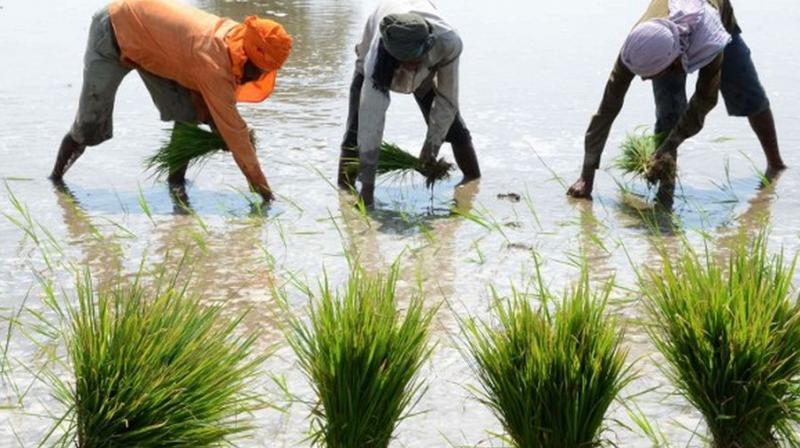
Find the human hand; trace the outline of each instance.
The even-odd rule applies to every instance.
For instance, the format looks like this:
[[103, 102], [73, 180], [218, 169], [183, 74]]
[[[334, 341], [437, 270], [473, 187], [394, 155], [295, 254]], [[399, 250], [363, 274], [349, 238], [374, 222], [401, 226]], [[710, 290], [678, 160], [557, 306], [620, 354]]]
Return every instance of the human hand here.
[[421, 150], [419, 157], [421, 166], [419, 171], [427, 178], [425, 183], [427, 188], [432, 188], [436, 181], [437, 180], [434, 175], [439, 162], [436, 158], [439, 150], [426, 143]]
[[664, 143], [656, 152], [649, 162], [645, 177], [648, 183], [652, 185], [659, 182], [673, 184], [676, 176], [677, 168], [676, 158], [677, 154], [676, 149], [669, 145]]
[[422, 148], [420, 152], [419, 158], [423, 168], [430, 167], [436, 163], [437, 150], [430, 145], [426, 143]]
[[265, 203], [269, 203], [273, 201], [275, 197], [271, 189], [268, 185], [261, 185], [254, 188], [255, 192], [260, 195], [264, 202]]

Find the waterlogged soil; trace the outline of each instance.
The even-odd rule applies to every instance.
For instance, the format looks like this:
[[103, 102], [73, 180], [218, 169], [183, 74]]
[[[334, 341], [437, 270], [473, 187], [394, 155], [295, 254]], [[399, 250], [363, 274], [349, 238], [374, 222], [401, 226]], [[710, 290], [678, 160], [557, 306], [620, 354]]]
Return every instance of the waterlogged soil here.
[[[431, 195], [417, 175], [379, 185], [376, 210], [365, 217], [354, 209], [352, 197], [338, 192], [333, 185], [357, 38], [374, 2], [353, 0], [195, 1], [200, 8], [237, 19], [254, 13], [281, 21], [295, 38], [295, 50], [279, 78], [276, 94], [264, 104], [241, 106], [242, 114], [259, 135], [259, 156], [279, 200], [257, 215], [244, 191], [244, 181], [229, 155], [220, 155], [189, 175], [190, 214], [175, 207], [165, 186], [144, 172], [143, 162], [167, 137], [141, 81], [133, 74], [121, 85], [115, 111], [115, 139], [88, 151], [67, 176], [67, 189], [56, 190], [46, 178], [59, 142], [74, 116], [81, 82], [82, 59], [90, 17], [103, 1], [0, 0], [0, 52], [5, 58], [0, 74], [0, 212], [0, 300], [4, 315], [24, 305], [41, 310], [39, 277], [52, 278], [68, 297], [75, 292], [68, 264], [90, 268], [98, 284], [108, 285], [143, 266], [176, 269], [185, 250], [193, 278], [191, 289], [232, 315], [249, 309], [244, 326], [263, 333], [258, 349], [276, 351], [265, 366], [264, 396], [285, 408], [256, 413], [257, 434], [241, 446], [307, 446], [310, 389], [284, 339], [280, 314], [271, 289], [297, 277], [314, 285], [324, 272], [332, 284], [340, 285], [347, 276], [347, 253], [377, 272], [401, 257], [400, 296], [407, 296], [420, 281], [429, 306], [438, 308], [432, 336], [437, 349], [422, 373], [428, 387], [413, 416], [399, 425], [393, 446], [500, 446], [498, 420], [469, 393], [476, 380], [461, 350], [458, 320], [469, 315], [488, 317], [491, 285], [502, 295], [530, 283], [537, 253], [545, 281], [559, 289], [578, 278], [577, 260], [586, 259], [595, 281], [615, 277], [619, 285], [610, 311], [621, 316], [629, 358], [641, 376], [622, 393], [677, 445], [701, 446], [699, 415], [671, 390], [639, 322], [641, 307], [634, 286], [634, 268], [657, 266], [660, 245], [676, 254], [684, 237], [699, 249], [705, 236], [713, 253], [723, 253], [739, 236], [770, 229], [770, 248], [798, 251], [800, 113], [795, 40], [800, 11], [791, 0], [735, 0], [736, 10], [771, 100], [789, 170], [771, 188], [758, 188], [763, 156], [745, 120], [726, 117], [722, 106], [709, 115], [705, 131], [681, 147], [679, 195], [674, 213], [643, 220], [647, 189], [609, 167], [626, 132], [653, 121], [651, 85], [636, 81], [611, 136], [592, 202], [568, 200], [564, 193], [581, 165], [583, 132], [600, 99], [606, 77], [627, 30], [645, 7], [645, 1], [522, 2], [516, 1], [439, 0], [441, 11], [461, 32], [465, 45], [461, 66], [461, 111], [474, 137], [484, 178], [456, 189], [457, 178], [436, 186]], [[0, 420], [0, 446], [29, 446], [38, 442], [62, 409], [19, 363], [33, 362], [37, 351], [18, 331], [11, 331], [5, 359], [17, 368], [3, 368]], [[421, 146], [425, 125], [412, 99], [395, 95], [387, 121], [386, 138], [414, 152]], [[624, 408], [614, 404], [605, 436], [621, 446], [643, 446], [647, 439], [632, 429]], [[288, 406], [267, 375], [281, 378], [299, 401]], [[303, 313], [304, 296], [292, 291], [289, 306]], [[1, 321], [0, 332], [8, 334], [7, 321]], [[623, 184], [634, 194], [620, 193]]]

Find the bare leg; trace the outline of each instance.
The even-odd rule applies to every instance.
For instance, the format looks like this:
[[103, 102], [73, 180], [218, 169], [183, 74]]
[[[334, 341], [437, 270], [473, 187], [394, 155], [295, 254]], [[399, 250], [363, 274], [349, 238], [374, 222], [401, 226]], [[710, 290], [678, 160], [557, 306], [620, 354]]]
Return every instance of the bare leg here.
[[173, 203], [173, 209], [176, 214], [187, 214], [191, 209], [188, 195], [183, 184], [178, 184], [174, 185], [170, 185], [170, 197]]
[[171, 172], [168, 177], [168, 185], [171, 197], [176, 204], [179, 204], [183, 207], [188, 207], [189, 202], [188, 195], [186, 191], [186, 185], [185, 176], [187, 169], [186, 165], [183, 167]]
[[[183, 187], [185, 183], [185, 175], [187, 171], [188, 165], [184, 165], [173, 169], [172, 168], [168, 176], [168, 183], [170, 188]], [[173, 139], [177, 128], [179, 126], [179, 122], [176, 121], [174, 124], [172, 134], [173, 132]]]
[[170, 172], [168, 179], [168, 184], [172, 187], [176, 187], [178, 186], [183, 187], [185, 184], [185, 175], [187, 170], [187, 166], [185, 164], [183, 167], [179, 168], [174, 171]]
[[[455, 160], [459, 168], [462, 172], [463, 178], [460, 184], [464, 184], [481, 177], [481, 174], [475, 150], [471, 138], [466, 138], [468, 139], [455, 141], [451, 143]], [[459, 120], [460, 116], [456, 118]]]
[[765, 173], [766, 181], [771, 181], [782, 171], [786, 168], [780, 154], [775, 124], [767, 95], [759, 79], [755, 65], [752, 59], [750, 50], [740, 34], [735, 33], [725, 50], [720, 89], [730, 116], [747, 117], [751, 127], [759, 140], [767, 161], [767, 168]]
[[768, 180], [772, 180], [775, 176], [786, 168], [786, 166], [780, 154], [774, 119], [771, 108], [769, 108], [761, 112], [748, 117], [751, 126], [759, 140], [767, 160], [767, 169], [765, 175]]

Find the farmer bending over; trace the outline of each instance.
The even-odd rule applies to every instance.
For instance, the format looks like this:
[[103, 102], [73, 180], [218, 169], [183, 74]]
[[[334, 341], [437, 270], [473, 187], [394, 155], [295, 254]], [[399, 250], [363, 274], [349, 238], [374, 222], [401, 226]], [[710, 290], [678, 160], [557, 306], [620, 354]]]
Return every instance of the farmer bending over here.
[[341, 148], [338, 178], [339, 187], [350, 189], [354, 187], [353, 172], [348, 169], [349, 161], [358, 158], [361, 187], [361, 197], [367, 205], [372, 205], [379, 151], [383, 136], [386, 112], [390, 103], [390, 91], [414, 95], [428, 126], [427, 135], [420, 154], [422, 161], [427, 164], [434, 163], [443, 142], [451, 142], [456, 163], [464, 175], [464, 182], [480, 177], [480, 170], [470, 134], [459, 112], [458, 99], [458, 66], [463, 43], [455, 30], [442, 19], [433, 4], [427, 0], [389, 0], [381, 3], [368, 20], [361, 41], [356, 47], [357, 61], [350, 92], [347, 128]]
[[[655, 134], [660, 136], [660, 145], [647, 173], [649, 182], [661, 181], [657, 199], [666, 206], [672, 205], [678, 145], [701, 131], [706, 115], [715, 107], [721, 90], [729, 116], [747, 117], [760, 142], [767, 159], [767, 178], [772, 178], [786, 167], [781, 158], [770, 103], [760, 82], [748, 48], [743, 39], [729, 0], [653, 0], [641, 21], [629, 34], [610, 77], [599, 109], [592, 119], [585, 137], [585, 154], [581, 176], [568, 192], [571, 197], [591, 198], [594, 178], [612, 124], [622, 107], [625, 94], [636, 75], [653, 82], [656, 110]], [[685, 88], [687, 74], [698, 70], [699, 76], [694, 94], [687, 104]]]
[[[94, 146], [112, 138], [112, 117], [116, 92], [123, 78], [133, 69], [137, 70], [160, 113], [162, 120], [192, 123], [208, 123], [220, 134], [251, 187], [268, 202], [274, 196], [261, 169], [245, 123], [236, 107], [236, 102], [262, 102], [272, 93], [277, 73], [291, 51], [292, 39], [278, 23], [251, 16], [242, 24], [212, 15], [172, 0], [118, 0], [96, 13], [92, 21], [84, 63], [84, 76], [78, 111], [71, 129], [62, 141], [51, 177], [57, 183], [88, 146]], [[186, 166], [169, 175], [170, 186], [183, 190]]]

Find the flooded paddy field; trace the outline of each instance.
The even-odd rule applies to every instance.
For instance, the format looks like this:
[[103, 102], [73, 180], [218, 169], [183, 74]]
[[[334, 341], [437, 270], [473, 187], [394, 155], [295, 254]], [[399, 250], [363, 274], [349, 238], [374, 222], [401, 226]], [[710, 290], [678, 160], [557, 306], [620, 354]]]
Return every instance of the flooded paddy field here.
[[[393, 447], [498, 446], [499, 422], [468, 391], [478, 384], [460, 348], [459, 317], [488, 317], [491, 285], [502, 293], [530, 282], [538, 255], [545, 280], [558, 289], [578, 279], [576, 260], [587, 259], [593, 280], [616, 277], [619, 284], [611, 309], [625, 318], [626, 344], [641, 376], [622, 392], [624, 397], [640, 393], [634, 403], [678, 445], [702, 446], [691, 430], [698, 427], [700, 415], [672, 391], [638, 322], [642, 310], [634, 287], [634, 267], [657, 266], [661, 244], [677, 252], [684, 237], [700, 248], [705, 234], [714, 251], [724, 252], [742, 232], [751, 235], [770, 228], [770, 248], [800, 251], [800, 120], [796, 39], [800, 10], [792, 1], [734, 0], [733, 4], [775, 113], [783, 156], [790, 168], [769, 188], [759, 188], [758, 170], [765, 168], [759, 144], [745, 120], [727, 117], [721, 105], [708, 116], [705, 129], [679, 149], [680, 185], [674, 213], [658, 215], [655, 228], [620, 191], [619, 183], [630, 182], [610, 166], [626, 133], [655, 120], [650, 83], [635, 81], [612, 131], [591, 202], [568, 200], [565, 189], [578, 176], [583, 154], [583, 136], [623, 39], [647, 2], [583, 0], [579, 3], [457, 0], [436, 1], [444, 16], [460, 31], [465, 47], [461, 64], [460, 108], [474, 139], [484, 178], [457, 188], [458, 177], [427, 191], [420, 176], [382, 183], [376, 190], [377, 209], [364, 217], [334, 185], [356, 43], [375, 2], [353, 0], [195, 1], [196, 6], [237, 20], [254, 13], [280, 21], [295, 38], [294, 52], [279, 76], [275, 95], [262, 104], [241, 106], [242, 115], [257, 134], [259, 159], [279, 199], [261, 214], [253, 212], [242, 176], [230, 156], [222, 154], [189, 175], [190, 214], [175, 207], [165, 184], [153, 181], [142, 162], [164, 142], [167, 132], [140, 79], [132, 74], [122, 84], [115, 108], [115, 139], [87, 151], [65, 178], [67, 189], [55, 189], [46, 177], [76, 110], [88, 24], [103, 1], [0, 0], [0, 53], [6, 57], [0, 72], [0, 207], [0, 302], [4, 314], [24, 305], [36, 307], [41, 274], [53, 279], [70, 295], [73, 281], [68, 263], [89, 267], [100, 285], [137, 270], [140, 264], [176, 266], [183, 252], [189, 250], [193, 290], [234, 313], [250, 309], [245, 326], [264, 332], [258, 346], [276, 351], [264, 366], [265, 374], [283, 378], [292, 394], [309, 402], [314, 396], [282, 334], [279, 308], [270, 290], [296, 276], [313, 285], [325, 273], [335, 286], [345, 281], [348, 273], [347, 254], [354, 255], [370, 270], [383, 270], [401, 256], [401, 290], [411, 290], [420, 278], [430, 307], [440, 305], [431, 333], [437, 348], [422, 373], [429, 387], [412, 417], [400, 424]], [[35, 384], [26, 394], [23, 408], [6, 382], [0, 399], [0, 446], [34, 446], [51, 422], [45, 414], [59, 412], [47, 389]], [[256, 414], [257, 433], [241, 446], [304, 446], [309, 424], [307, 405], [297, 401], [282, 411], [271, 409]], [[395, 95], [387, 119], [386, 138], [413, 152], [421, 146], [426, 127], [412, 98]], [[645, 437], [624, 425], [630, 423], [624, 407], [613, 405], [607, 437], [621, 446], [643, 446]], [[36, 349], [12, 331], [6, 356], [21, 361], [32, 357]], [[32, 383], [32, 371], [9, 373], [23, 388]], [[290, 305], [302, 312], [305, 297], [296, 293]], [[277, 386], [267, 386], [263, 394], [281, 400]], [[52, 256], [52, 268], [43, 260], [42, 247]], [[645, 186], [632, 182], [633, 190], [644, 193]], [[43, 241], [38, 246], [25, 227]], [[441, 153], [452, 160], [448, 144]]]

